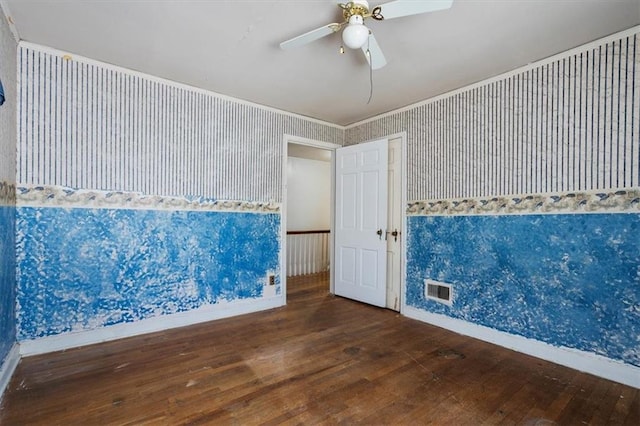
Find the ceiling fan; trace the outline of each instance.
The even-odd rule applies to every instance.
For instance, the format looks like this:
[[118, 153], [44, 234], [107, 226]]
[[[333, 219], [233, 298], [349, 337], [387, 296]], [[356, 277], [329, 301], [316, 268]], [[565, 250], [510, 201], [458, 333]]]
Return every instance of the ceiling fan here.
[[386, 60], [371, 30], [364, 25], [364, 19], [371, 18], [379, 21], [412, 15], [447, 9], [451, 7], [453, 0], [398, 0], [389, 2], [370, 9], [367, 0], [355, 0], [347, 3], [338, 2], [345, 20], [341, 23], [332, 23], [313, 30], [281, 43], [280, 48], [285, 49], [298, 47], [339, 31], [346, 26], [342, 33], [343, 44], [352, 49], [361, 49], [365, 55], [372, 69], [378, 69], [386, 65]]

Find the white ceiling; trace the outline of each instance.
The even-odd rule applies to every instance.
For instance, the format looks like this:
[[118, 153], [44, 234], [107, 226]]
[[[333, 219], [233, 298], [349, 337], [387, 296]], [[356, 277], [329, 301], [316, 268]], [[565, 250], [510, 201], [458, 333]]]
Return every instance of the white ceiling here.
[[[334, 0], [261, 1], [77, 0], [2, 0], [21, 39], [264, 105], [342, 125], [346, 125], [471, 84], [608, 35], [640, 24], [640, 0], [456, 0], [449, 10], [379, 22], [367, 20], [388, 61], [387, 67], [373, 72], [373, 98], [369, 105], [370, 75], [365, 58], [359, 50], [339, 55], [340, 35], [334, 34], [300, 48], [284, 51], [279, 48], [280, 42], [332, 22], [342, 22], [341, 11]], [[385, 0], [370, 0], [372, 8]]]

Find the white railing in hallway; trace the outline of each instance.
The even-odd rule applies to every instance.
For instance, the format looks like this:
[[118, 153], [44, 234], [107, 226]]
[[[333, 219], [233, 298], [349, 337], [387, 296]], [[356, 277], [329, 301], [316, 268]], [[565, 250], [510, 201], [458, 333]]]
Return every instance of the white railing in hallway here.
[[329, 242], [330, 230], [314, 230], [310, 231], [287, 231], [287, 276], [295, 276], [321, 272], [329, 270], [330, 263], [329, 250]]

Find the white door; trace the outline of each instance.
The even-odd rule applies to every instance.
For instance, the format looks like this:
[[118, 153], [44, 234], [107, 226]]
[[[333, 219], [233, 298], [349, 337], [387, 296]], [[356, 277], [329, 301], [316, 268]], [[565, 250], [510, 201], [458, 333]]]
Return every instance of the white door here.
[[401, 161], [402, 157], [401, 152], [401, 138], [396, 138], [389, 141], [388, 158], [388, 202], [387, 225], [387, 286], [386, 307], [396, 311], [400, 311], [401, 267], [401, 256], [402, 202]]
[[386, 307], [386, 279], [387, 245], [386, 237], [387, 215], [387, 173], [388, 139], [336, 149], [336, 192], [335, 239], [335, 294], [377, 306]]

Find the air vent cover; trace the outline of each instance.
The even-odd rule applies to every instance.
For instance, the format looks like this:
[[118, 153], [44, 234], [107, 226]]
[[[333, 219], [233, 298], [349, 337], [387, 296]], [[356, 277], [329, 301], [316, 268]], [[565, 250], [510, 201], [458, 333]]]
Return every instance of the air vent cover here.
[[424, 280], [425, 286], [425, 297], [428, 299], [434, 300], [448, 305], [452, 305], [453, 295], [452, 286], [451, 284], [443, 283], [427, 279]]

